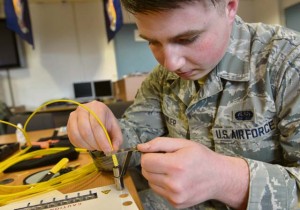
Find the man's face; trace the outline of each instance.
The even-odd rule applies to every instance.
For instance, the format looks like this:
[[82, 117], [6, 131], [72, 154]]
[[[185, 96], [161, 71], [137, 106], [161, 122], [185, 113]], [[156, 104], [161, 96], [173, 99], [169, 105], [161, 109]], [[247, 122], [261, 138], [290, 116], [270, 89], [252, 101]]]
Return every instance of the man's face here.
[[143, 14], [139, 13], [135, 15], [138, 28], [141, 37], [146, 39], [149, 43], [149, 46], [158, 62], [170, 71], [175, 73], [183, 79], [192, 80], [197, 80], [207, 75], [219, 62], [222, 58], [225, 52], [229, 42], [232, 25], [236, 11], [232, 9], [232, 5], [228, 4], [222, 13], [212, 6], [205, 7], [200, 1], [195, 3], [183, 6], [183, 8], [170, 10], [161, 12], [155, 12], [147, 14]]

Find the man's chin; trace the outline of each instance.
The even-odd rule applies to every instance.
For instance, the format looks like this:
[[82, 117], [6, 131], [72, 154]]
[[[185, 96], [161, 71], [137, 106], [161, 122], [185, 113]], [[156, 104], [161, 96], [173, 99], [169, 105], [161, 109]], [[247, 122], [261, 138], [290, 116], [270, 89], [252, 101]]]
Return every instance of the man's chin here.
[[197, 75], [188, 75], [190, 76], [184, 75], [178, 75], [181, 79], [186, 80], [192, 80], [193, 81], [201, 79], [201, 78], [205, 76]]

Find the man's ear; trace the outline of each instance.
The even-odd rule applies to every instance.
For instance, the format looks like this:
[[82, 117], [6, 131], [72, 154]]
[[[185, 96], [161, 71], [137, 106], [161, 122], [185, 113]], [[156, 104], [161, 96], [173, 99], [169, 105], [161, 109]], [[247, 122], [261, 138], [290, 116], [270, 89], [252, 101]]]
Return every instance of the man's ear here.
[[226, 14], [230, 21], [234, 21], [234, 19], [237, 13], [239, 0], [226, 0], [226, 6], [225, 11], [226, 9]]

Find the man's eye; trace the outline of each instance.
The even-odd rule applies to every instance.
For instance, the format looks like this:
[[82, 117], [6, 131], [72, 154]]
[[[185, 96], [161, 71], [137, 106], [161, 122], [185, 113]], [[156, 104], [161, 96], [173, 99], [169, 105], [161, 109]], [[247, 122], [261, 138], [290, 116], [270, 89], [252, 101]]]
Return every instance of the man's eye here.
[[151, 45], [157, 45], [159, 43], [155, 41], [148, 41], [148, 44]]
[[198, 35], [195, 36], [187, 38], [181, 38], [177, 40], [177, 43], [180, 44], [185, 45], [193, 43], [198, 37]]
[[151, 46], [157, 46], [159, 43], [155, 41], [148, 41], [148, 45]]

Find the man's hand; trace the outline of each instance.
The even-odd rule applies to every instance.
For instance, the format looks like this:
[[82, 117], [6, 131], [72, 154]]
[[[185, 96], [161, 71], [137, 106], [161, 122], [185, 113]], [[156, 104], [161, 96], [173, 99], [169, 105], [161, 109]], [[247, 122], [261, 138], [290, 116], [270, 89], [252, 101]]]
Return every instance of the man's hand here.
[[[81, 107], [79, 107], [71, 113], [68, 121], [67, 128], [68, 136], [73, 145], [77, 146], [75, 147], [85, 148], [89, 150], [97, 150], [107, 152], [111, 151], [112, 149], [105, 134], [103, 129], [97, 121], [94, 116], [89, 113], [88, 111]], [[113, 145], [113, 149], [116, 150], [118, 149], [122, 142], [122, 133], [117, 120], [114, 116], [110, 109], [103, 103], [97, 101], [93, 101], [84, 105], [93, 111], [99, 118], [106, 129], [111, 140]]]
[[234, 208], [243, 209], [247, 202], [248, 194], [249, 172], [248, 165], [243, 159], [221, 155], [210, 150], [206, 147], [198, 143], [189, 140], [160, 137], [147, 143], [138, 145], [138, 150], [143, 153], [141, 160], [142, 172], [144, 176], [149, 182], [149, 184], [154, 191], [164, 197], [176, 208], [186, 208], [211, 199], [218, 200]]

